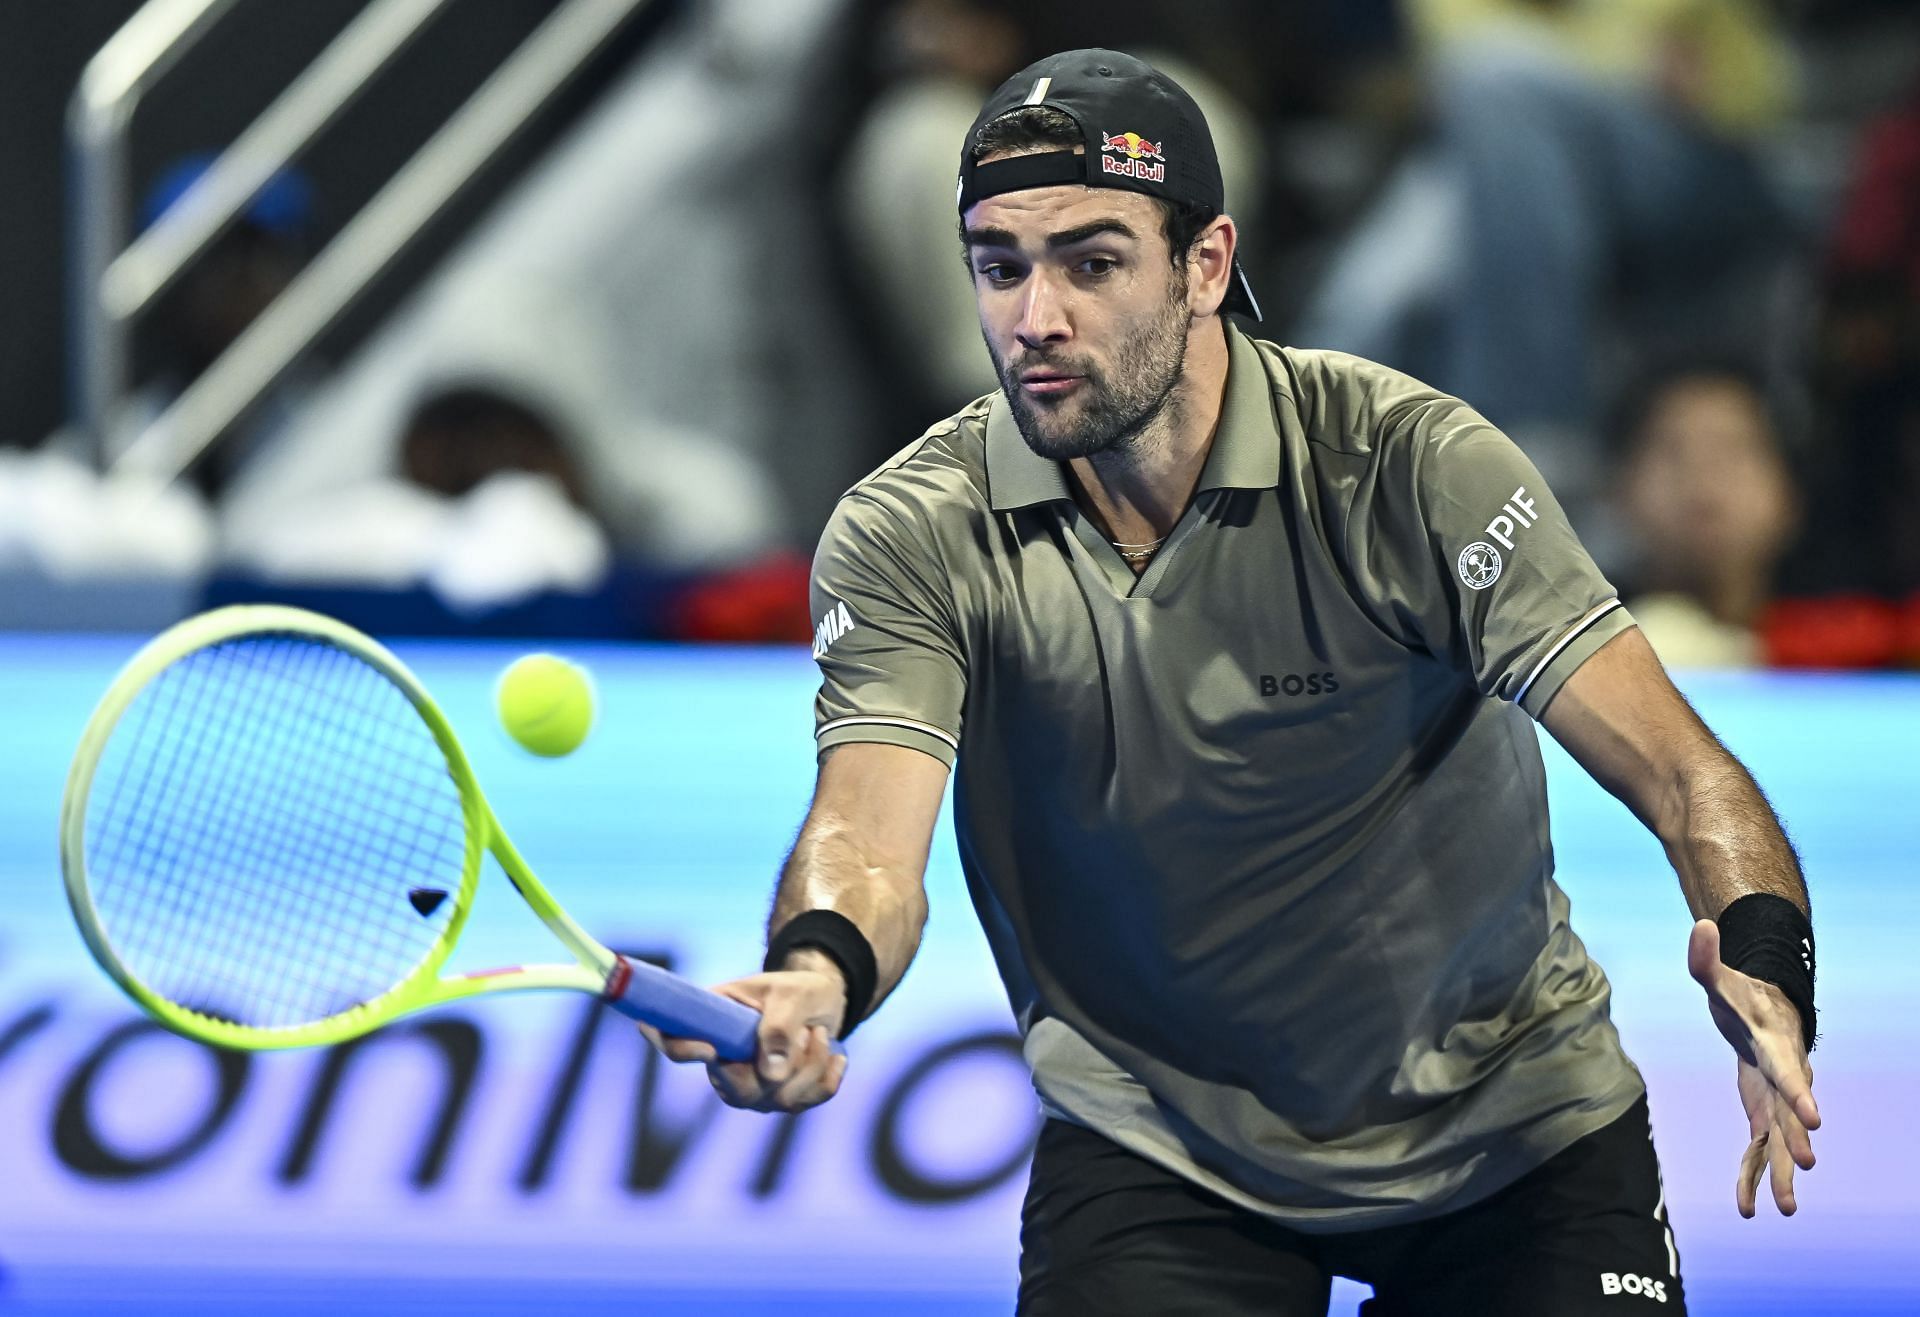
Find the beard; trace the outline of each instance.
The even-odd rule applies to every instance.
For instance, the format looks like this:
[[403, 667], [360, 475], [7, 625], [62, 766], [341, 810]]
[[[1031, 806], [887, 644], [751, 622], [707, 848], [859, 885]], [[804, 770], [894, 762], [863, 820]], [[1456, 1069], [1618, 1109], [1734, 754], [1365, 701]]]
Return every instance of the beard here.
[[[1023, 439], [1036, 455], [1058, 461], [1087, 457], [1125, 447], [1164, 413], [1182, 376], [1192, 313], [1186, 306], [1184, 281], [1178, 280], [1156, 316], [1139, 324], [1120, 344], [1109, 369], [1103, 370], [1090, 361], [1038, 353], [1025, 354], [1016, 361], [1002, 359], [989, 341], [988, 349], [1003, 392]], [[1020, 374], [1039, 368], [1085, 377], [1082, 386], [1057, 403], [1029, 396], [1020, 384]]]

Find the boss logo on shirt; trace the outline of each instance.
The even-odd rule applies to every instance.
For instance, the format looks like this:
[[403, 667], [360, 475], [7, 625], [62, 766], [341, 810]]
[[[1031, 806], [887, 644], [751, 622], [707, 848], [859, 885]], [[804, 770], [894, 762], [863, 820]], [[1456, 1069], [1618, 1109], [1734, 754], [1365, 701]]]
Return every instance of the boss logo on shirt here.
[[1603, 1295], [1635, 1295], [1653, 1299], [1662, 1305], [1668, 1301], [1664, 1280], [1627, 1273], [1602, 1272], [1600, 1278]]
[[817, 622], [812, 652], [813, 657], [817, 660], [842, 636], [854, 628], [855, 624], [845, 602], [838, 602]]
[[1306, 674], [1259, 675], [1259, 692], [1264, 696], [1281, 695], [1295, 697], [1304, 695], [1313, 696], [1337, 692], [1340, 687], [1337, 675], [1330, 671]]

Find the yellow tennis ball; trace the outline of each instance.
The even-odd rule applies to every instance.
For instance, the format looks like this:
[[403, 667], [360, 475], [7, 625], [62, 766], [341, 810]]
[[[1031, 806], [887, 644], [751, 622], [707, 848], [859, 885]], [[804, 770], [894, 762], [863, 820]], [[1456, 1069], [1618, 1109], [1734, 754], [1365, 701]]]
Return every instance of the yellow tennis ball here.
[[518, 659], [503, 672], [496, 687], [496, 706], [503, 725], [516, 742], [535, 754], [547, 757], [565, 756], [578, 748], [588, 734], [594, 718], [595, 700], [591, 680], [584, 669], [552, 654], [536, 653]]

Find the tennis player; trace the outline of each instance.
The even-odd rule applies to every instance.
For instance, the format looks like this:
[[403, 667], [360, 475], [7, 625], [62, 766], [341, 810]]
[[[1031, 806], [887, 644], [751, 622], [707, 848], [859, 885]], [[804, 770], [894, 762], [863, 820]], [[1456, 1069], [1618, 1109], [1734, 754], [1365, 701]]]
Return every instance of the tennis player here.
[[1751, 1216], [1763, 1172], [1781, 1212], [1794, 1211], [1793, 1170], [1812, 1167], [1813, 940], [1797, 858], [1759, 789], [1678, 694], [1526, 456], [1467, 405], [1373, 362], [1248, 338], [1227, 315], [1256, 319], [1207, 126], [1190, 96], [1146, 64], [1111, 50], [1079, 50], [1037, 62], [992, 95], [964, 143], [957, 201], [984, 337], [1002, 387], [934, 428], [842, 497], [816, 555], [819, 785], [777, 892], [764, 971], [719, 989], [765, 1012], [755, 1061], [720, 1065], [702, 1043], [663, 1041], [674, 1059], [707, 1061], [714, 1086], [735, 1106], [794, 1112], [832, 1097], [846, 1067], [829, 1049], [886, 998], [914, 956], [926, 913], [922, 872], [950, 767], [960, 856], [1019, 1025], [1044, 1114], [1023, 1215], [1020, 1312], [1031, 1314], [1321, 1314], [1335, 1274], [1374, 1286], [1368, 1314], [1648, 1314], [1686, 1308], [1640, 1077], [1608, 1020], [1609, 983], [1575, 934], [1554, 871], [1536, 719], [1664, 842], [1695, 920], [1687, 961], [1733, 1051], [1751, 1139], [1737, 1173], [1737, 1210]]

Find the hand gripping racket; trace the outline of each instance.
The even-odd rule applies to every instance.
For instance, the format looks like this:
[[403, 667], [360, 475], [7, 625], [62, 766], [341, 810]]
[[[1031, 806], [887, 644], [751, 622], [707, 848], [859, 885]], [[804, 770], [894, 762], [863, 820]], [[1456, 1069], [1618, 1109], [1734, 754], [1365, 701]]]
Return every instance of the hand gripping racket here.
[[[60, 823], [66, 891], [87, 944], [104, 969], [161, 1024], [204, 1042], [246, 1050], [322, 1045], [359, 1036], [409, 1012], [476, 995], [525, 989], [571, 989], [598, 995], [619, 1011], [674, 1035], [705, 1040], [730, 1061], [754, 1056], [759, 1013], [652, 966], [614, 953], [583, 931], [534, 877], [496, 820], [447, 721], [419, 681], [386, 648], [342, 623], [292, 607], [236, 606], [192, 617], [151, 640], [116, 678], [87, 725], [67, 782]], [[491, 851], [520, 895], [573, 955], [574, 961], [441, 976], [474, 901], [484, 853]]]

